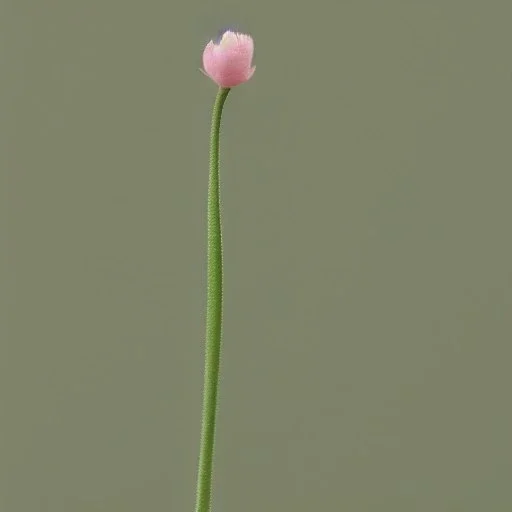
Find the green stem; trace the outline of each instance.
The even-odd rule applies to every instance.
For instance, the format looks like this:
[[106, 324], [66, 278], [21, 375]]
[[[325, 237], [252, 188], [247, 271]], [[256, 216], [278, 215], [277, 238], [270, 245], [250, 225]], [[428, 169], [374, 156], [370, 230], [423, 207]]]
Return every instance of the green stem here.
[[222, 295], [223, 279], [222, 256], [222, 242], [220, 208], [219, 151], [219, 138], [222, 112], [224, 104], [230, 90], [229, 88], [220, 88], [217, 95], [213, 109], [210, 142], [210, 161], [208, 194], [207, 283], [207, 316], [205, 358], [203, 400], [201, 437], [196, 499], [196, 512], [210, 512], [211, 506], [212, 473], [219, 375], [222, 325]]

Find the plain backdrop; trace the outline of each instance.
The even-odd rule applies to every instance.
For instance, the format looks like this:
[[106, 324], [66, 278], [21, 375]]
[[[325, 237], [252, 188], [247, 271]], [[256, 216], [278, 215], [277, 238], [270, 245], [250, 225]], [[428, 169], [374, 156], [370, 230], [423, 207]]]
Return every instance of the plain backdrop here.
[[232, 91], [226, 105], [221, 144], [225, 274], [225, 320], [213, 511], [502, 512], [512, 511], [512, 412], [510, 406], [512, 339], [512, 173], [512, 5], [508, 0], [270, 1], [3, 0], [0, 9], [0, 264], [0, 512], [193, 511], [199, 435], [204, 333], [207, 163], [210, 114], [217, 87], [200, 73], [202, 48], [225, 25], [253, 34], [256, 46], [254, 79]]

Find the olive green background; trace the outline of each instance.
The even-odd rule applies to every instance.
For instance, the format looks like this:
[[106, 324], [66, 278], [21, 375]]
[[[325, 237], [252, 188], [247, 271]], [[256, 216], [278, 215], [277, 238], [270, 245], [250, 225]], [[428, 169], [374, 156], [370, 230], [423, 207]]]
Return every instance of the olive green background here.
[[233, 90], [226, 105], [221, 144], [225, 267], [225, 323], [213, 511], [503, 512], [512, 510], [512, 414], [510, 402], [512, 346], [512, 200], [512, 4], [508, 1], [250, 1], [4, 0], [0, 6], [1, 204], [0, 493], [0, 512], [193, 511], [200, 422], [205, 298], [205, 215], [210, 112], [217, 87], [200, 73], [202, 47], [224, 26], [231, 24], [255, 36], [257, 70], [252, 81]]

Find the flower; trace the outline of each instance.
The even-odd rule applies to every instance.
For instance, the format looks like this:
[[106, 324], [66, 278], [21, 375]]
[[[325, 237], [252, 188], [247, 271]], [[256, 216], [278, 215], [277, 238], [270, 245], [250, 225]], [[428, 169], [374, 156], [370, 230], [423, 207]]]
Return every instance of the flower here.
[[254, 48], [252, 36], [228, 30], [221, 34], [220, 38], [216, 41], [210, 41], [206, 46], [203, 53], [203, 60], [204, 72], [208, 76], [221, 87], [226, 88], [230, 88], [248, 81], [252, 76], [256, 67], [251, 67]]

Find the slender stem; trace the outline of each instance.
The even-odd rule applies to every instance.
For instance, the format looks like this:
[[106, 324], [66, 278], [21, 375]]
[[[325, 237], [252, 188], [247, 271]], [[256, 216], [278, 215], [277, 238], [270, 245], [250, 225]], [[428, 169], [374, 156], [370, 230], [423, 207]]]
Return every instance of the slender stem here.
[[201, 437], [198, 475], [196, 497], [196, 512], [211, 512], [211, 498], [213, 459], [220, 360], [222, 325], [222, 295], [223, 279], [222, 256], [222, 242], [220, 208], [219, 151], [219, 138], [222, 112], [224, 104], [230, 90], [229, 88], [220, 88], [217, 95], [213, 109], [210, 142], [210, 161], [208, 194], [207, 285], [207, 316], [204, 379]]

